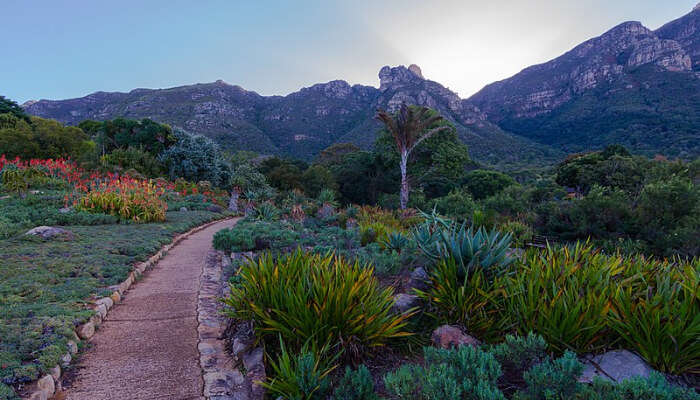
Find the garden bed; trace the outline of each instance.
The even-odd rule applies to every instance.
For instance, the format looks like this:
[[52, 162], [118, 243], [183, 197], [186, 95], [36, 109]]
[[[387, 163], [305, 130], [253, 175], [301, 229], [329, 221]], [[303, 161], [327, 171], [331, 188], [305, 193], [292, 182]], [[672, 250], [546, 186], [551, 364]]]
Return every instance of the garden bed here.
[[[644, 398], [695, 399], [698, 393], [682, 386], [698, 386], [700, 314], [698, 280], [699, 260], [659, 261], [641, 256], [605, 255], [588, 244], [542, 249], [511, 249], [509, 235], [464, 227], [436, 215], [394, 212], [373, 208], [315, 208], [297, 198], [300, 204], [258, 207], [249, 209], [249, 216], [235, 227], [215, 235], [215, 247], [227, 252], [251, 251], [261, 256], [257, 260], [233, 262], [237, 273], [229, 280], [233, 290], [227, 300], [233, 321], [252, 321], [258, 341], [265, 347], [268, 378], [263, 384], [273, 396], [350, 399], [402, 398], [525, 399], [563, 398], [640, 399]], [[593, 375], [613, 377], [596, 363], [617, 354], [635, 362], [642, 376], [615, 383], [598, 378], [586, 384]], [[456, 329], [459, 343], [482, 342], [480, 346], [441, 350], [432, 329], [444, 324]], [[408, 309], [395, 309], [394, 301], [398, 293], [414, 296]], [[415, 284], [416, 268], [424, 267], [428, 275], [427, 288]], [[354, 303], [358, 290], [364, 300]]]

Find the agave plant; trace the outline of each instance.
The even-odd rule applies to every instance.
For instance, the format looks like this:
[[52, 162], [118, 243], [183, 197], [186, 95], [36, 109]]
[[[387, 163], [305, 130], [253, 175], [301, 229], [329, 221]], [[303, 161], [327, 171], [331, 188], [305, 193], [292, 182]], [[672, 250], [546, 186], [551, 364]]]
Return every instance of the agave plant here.
[[385, 238], [382, 239], [380, 244], [384, 249], [396, 251], [400, 255], [401, 251], [407, 247], [409, 243], [409, 239], [402, 233], [397, 231], [388, 233]]
[[465, 223], [459, 224], [440, 217], [433, 210], [432, 214], [422, 213], [426, 221], [413, 229], [413, 236], [419, 248], [425, 256], [435, 261], [453, 257], [459, 266], [458, 272], [460, 277], [466, 276], [475, 268], [481, 268], [490, 273], [510, 265], [514, 260], [508, 253], [513, 236], [509, 233], [502, 233], [495, 230], [487, 231], [483, 227], [476, 230], [472, 227], [467, 228]]

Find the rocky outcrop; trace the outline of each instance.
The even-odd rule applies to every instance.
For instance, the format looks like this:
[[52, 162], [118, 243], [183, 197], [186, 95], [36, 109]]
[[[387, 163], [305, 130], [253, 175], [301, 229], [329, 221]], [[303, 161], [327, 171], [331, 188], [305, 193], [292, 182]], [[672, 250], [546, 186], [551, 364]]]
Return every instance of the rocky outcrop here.
[[560, 57], [543, 64], [532, 66], [508, 79], [488, 85], [469, 99], [497, 121], [506, 117], [519, 118], [528, 118], [548, 113], [566, 103], [574, 97], [595, 88], [604, 83], [609, 83], [617, 79], [631, 69], [644, 65], [652, 64], [665, 71], [686, 72], [692, 69], [691, 57], [679, 42], [661, 37], [638, 22], [625, 22], [613, 28], [599, 37], [588, 40]]

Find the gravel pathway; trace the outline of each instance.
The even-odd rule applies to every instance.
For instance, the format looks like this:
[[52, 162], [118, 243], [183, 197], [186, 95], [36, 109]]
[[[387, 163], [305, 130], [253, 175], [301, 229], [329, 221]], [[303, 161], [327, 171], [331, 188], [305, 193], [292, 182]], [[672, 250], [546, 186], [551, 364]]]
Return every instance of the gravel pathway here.
[[90, 342], [92, 346], [81, 358], [71, 381], [57, 398], [76, 400], [126, 399], [132, 400], [161, 399], [181, 400], [202, 399], [202, 374], [199, 363], [197, 307], [199, 280], [207, 252], [211, 249], [212, 237], [217, 231], [235, 225], [235, 220], [226, 220], [195, 233], [172, 248], [164, 258], [144, 275], [143, 279], [130, 289], [123, 300], [108, 315]]

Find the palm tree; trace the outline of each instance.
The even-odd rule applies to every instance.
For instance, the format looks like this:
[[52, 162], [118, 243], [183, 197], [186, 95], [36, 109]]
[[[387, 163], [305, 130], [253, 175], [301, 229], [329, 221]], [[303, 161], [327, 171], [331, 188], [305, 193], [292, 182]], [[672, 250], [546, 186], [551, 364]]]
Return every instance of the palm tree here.
[[400, 208], [404, 210], [407, 206], [409, 194], [409, 185], [407, 177], [407, 165], [410, 154], [420, 143], [441, 131], [451, 129], [446, 125], [434, 127], [438, 122], [445, 120], [442, 116], [427, 107], [409, 106], [403, 103], [396, 114], [392, 114], [382, 109], [378, 110], [376, 118], [384, 124], [386, 129], [391, 133], [395, 141], [397, 150], [400, 155], [401, 185], [400, 192]]

